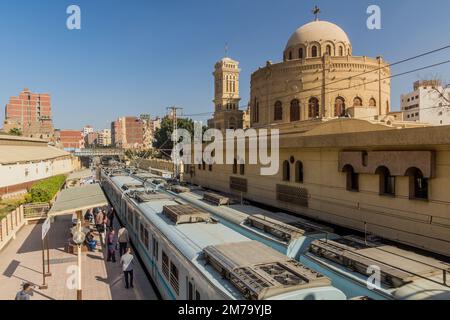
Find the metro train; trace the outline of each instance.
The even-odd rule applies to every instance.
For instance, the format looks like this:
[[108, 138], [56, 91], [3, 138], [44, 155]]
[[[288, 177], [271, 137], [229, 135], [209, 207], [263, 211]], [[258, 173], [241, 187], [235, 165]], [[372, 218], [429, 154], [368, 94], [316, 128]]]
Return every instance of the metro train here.
[[329, 278], [261, 243], [253, 240], [223, 224], [207, 212], [169, 195], [149, 189], [139, 180], [122, 171], [114, 173], [101, 171], [101, 183], [105, 193], [116, 210], [118, 219], [128, 229], [131, 241], [163, 298], [171, 300], [268, 300], [341, 300], [347, 298], [343, 292], [332, 286]]

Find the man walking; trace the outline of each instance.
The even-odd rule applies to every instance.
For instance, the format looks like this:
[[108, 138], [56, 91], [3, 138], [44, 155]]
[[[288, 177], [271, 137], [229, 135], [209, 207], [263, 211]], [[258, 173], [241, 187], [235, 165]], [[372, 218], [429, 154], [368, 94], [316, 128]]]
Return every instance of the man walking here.
[[122, 256], [120, 261], [124, 275], [125, 281], [125, 287], [126, 289], [133, 288], [133, 271], [134, 257], [131, 252], [131, 248], [128, 248], [126, 253]]
[[108, 236], [107, 245], [108, 252], [107, 257], [107, 261], [109, 262], [111, 261], [115, 263], [116, 261], [116, 257], [115, 255], [116, 251], [116, 247], [117, 243], [116, 242], [115, 233], [114, 229], [112, 229]]
[[120, 256], [123, 256], [127, 251], [129, 239], [128, 231], [127, 230], [125, 227], [121, 227], [118, 232], [118, 236], [119, 248]]
[[32, 286], [28, 283], [24, 283], [26, 284], [23, 284], [22, 290], [17, 293], [15, 299], [16, 300], [31, 300], [31, 296], [33, 295], [33, 290]]

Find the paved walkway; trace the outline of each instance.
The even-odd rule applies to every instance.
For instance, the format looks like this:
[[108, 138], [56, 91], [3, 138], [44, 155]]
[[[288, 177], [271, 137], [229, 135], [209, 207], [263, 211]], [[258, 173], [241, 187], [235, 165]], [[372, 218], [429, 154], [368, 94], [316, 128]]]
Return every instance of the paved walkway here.
[[[42, 282], [41, 225], [27, 225], [19, 232], [16, 239], [0, 252], [0, 300], [9, 300], [14, 299], [16, 292], [20, 290], [22, 283], [27, 282], [37, 285], [32, 300], [76, 300], [76, 290], [70, 289], [67, 285], [74, 276], [70, 273], [70, 268], [77, 265], [77, 256], [65, 252], [65, 245], [71, 223], [72, 216], [56, 217], [49, 234], [50, 238], [50, 269], [52, 276], [47, 278], [48, 289], [41, 291], [38, 287]], [[156, 300], [157, 296], [138, 262], [135, 267], [135, 284], [134, 289], [125, 290], [123, 277], [119, 263], [105, 262], [105, 254], [99, 244], [97, 252], [82, 253], [83, 280], [83, 300]]]

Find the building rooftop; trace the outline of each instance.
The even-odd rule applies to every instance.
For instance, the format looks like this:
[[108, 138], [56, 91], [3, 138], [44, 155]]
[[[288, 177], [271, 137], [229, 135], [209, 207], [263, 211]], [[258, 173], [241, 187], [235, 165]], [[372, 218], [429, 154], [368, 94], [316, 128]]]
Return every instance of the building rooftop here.
[[55, 159], [62, 157], [69, 156], [70, 154], [62, 150], [52, 147], [45, 145], [41, 146], [21, 145], [4, 145], [0, 144], [0, 164], [11, 164], [22, 163]]

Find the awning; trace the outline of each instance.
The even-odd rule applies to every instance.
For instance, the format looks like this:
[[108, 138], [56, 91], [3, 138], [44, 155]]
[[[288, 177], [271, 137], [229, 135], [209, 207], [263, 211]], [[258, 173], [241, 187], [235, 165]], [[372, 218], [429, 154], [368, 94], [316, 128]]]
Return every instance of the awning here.
[[99, 184], [93, 184], [80, 187], [71, 188], [63, 190], [58, 197], [56, 201], [50, 210], [48, 214], [50, 216], [64, 215], [66, 214], [87, 210], [92, 208], [105, 206], [108, 205], [108, 201], [103, 192]]

